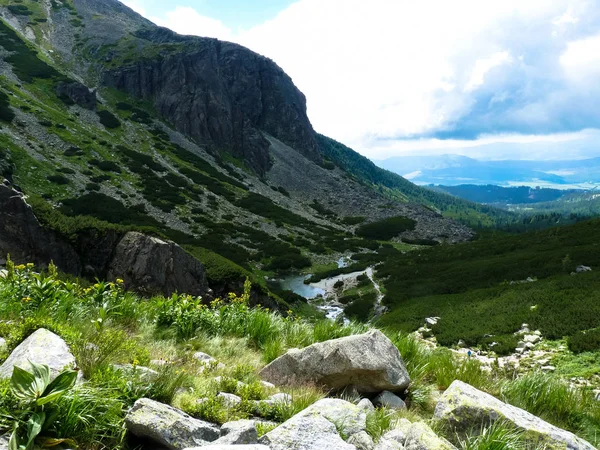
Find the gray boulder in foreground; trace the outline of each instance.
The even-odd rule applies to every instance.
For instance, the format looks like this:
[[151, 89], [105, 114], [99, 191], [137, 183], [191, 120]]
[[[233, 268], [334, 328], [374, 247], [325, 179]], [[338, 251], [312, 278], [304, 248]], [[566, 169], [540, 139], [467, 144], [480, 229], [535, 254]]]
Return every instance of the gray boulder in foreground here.
[[347, 443], [340, 437], [334, 424], [323, 417], [315, 413], [310, 415], [297, 415], [285, 422], [262, 437], [259, 441], [272, 450], [288, 450], [292, 449], [305, 450], [356, 450], [355, 446]]
[[264, 445], [259, 444], [249, 445], [233, 445], [209, 444], [204, 447], [197, 447], [185, 449], [186, 450], [199, 450], [204, 449], [208, 447], [211, 450], [270, 450], [270, 448]]
[[518, 429], [523, 431], [526, 438], [530, 443], [541, 446], [549, 450], [595, 450], [594, 446], [571, 433], [548, 423], [537, 417], [521, 409], [505, 403], [461, 381], [454, 381], [448, 389], [444, 392], [435, 409], [434, 420], [440, 421], [457, 432], [464, 432], [499, 420], [511, 423]]
[[184, 293], [197, 296], [205, 294], [208, 290], [204, 266], [196, 259], [187, 253], [178, 245], [173, 242], [166, 241], [136, 232], [128, 232], [120, 241], [116, 247], [108, 272], [108, 279], [114, 280], [120, 278], [124, 280], [126, 288], [138, 291], [143, 294], [153, 295], [158, 293], [169, 296], [176, 292]]
[[45, 364], [50, 368], [51, 378], [56, 377], [64, 368], [74, 368], [76, 364], [75, 359], [64, 340], [55, 334], [45, 329], [38, 329], [20, 344], [16, 347], [6, 360], [0, 367], [0, 378], [11, 378], [14, 366], [30, 371], [31, 367], [29, 361], [39, 364]]
[[336, 429], [345, 435], [350, 436], [360, 433], [366, 429], [366, 419], [367, 413], [356, 405], [341, 399], [329, 398], [325, 398], [316, 402], [307, 408], [300, 412], [295, 417], [307, 417], [320, 416], [332, 423], [336, 425]]
[[129, 432], [139, 437], [149, 439], [172, 450], [180, 450], [191, 447], [204, 446], [218, 439], [220, 435], [219, 429], [212, 424], [196, 419], [177, 409], [150, 399], [143, 398], [136, 401], [134, 405], [125, 418], [125, 423]]
[[353, 385], [359, 393], [378, 393], [385, 390], [393, 392], [403, 392], [409, 385], [410, 379], [399, 351], [389, 339], [379, 330], [372, 330], [364, 334], [346, 337], [315, 344], [303, 349], [293, 349], [273, 361], [260, 372], [260, 377], [276, 385], [299, 385], [314, 384], [334, 390], [339, 390]]

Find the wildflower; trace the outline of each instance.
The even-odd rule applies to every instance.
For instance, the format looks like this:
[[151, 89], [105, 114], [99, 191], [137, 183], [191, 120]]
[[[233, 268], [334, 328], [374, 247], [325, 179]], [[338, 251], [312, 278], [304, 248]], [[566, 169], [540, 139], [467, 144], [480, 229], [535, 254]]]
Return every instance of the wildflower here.
[[19, 270], [23, 270], [27, 267], [25, 265], [21, 264], [14, 267], [16, 268], [14, 269]]
[[26, 268], [33, 268], [34, 266], [34, 264], [32, 263], [27, 263], [26, 266]]
[[117, 284], [123, 284], [124, 282], [124, 280], [120, 278], [117, 278], [116, 280]]
[[27, 303], [31, 302], [32, 299], [29, 297], [23, 297], [22, 300], [23, 303]]

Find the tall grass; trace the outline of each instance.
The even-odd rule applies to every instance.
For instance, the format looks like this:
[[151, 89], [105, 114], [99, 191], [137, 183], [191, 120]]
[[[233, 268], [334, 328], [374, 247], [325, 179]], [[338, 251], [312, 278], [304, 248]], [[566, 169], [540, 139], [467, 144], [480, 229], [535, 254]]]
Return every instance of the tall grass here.
[[579, 388], [570, 385], [566, 382], [551, 375], [540, 372], [530, 372], [515, 379], [502, 382], [500, 390], [500, 398], [508, 403], [521, 408], [553, 424], [583, 436], [588, 440], [596, 445], [600, 444], [600, 402], [596, 401], [591, 393]]

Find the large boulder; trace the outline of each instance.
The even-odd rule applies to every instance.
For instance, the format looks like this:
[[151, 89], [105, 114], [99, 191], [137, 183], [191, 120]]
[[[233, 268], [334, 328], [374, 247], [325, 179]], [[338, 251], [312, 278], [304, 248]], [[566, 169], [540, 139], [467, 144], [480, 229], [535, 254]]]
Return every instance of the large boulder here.
[[120, 278], [124, 280], [126, 288], [135, 290], [143, 294], [161, 294], [169, 296], [176, 292], [184, 293], [192, 295], [202, 295], [207, 292], [208, 288], [204, 266], [196, 259], [184, 251], [179, 245], [136, 232], [128, 232], [117, 245], [108, 272], [108, 279], [114, 280]]
[[0, 185], [0, 258], [4, 259], [9, 252], [12, 260], [18, 264], [31, 263], [44, 267], [52, 260], [61, 271], [78, 275], [82, 269], [79, 258], [73, 247], [56, 233], [43, 227], [37, 219], [30, 205], [28, 205], [23, 195], [11, 187], [6, 181]]
[[55, 334], [45, 329], [39, 329], [18, 345], [0, 367], [0, 378], [11, 378], [14, 366], [30, 371], [31, 367], [29, 361], [39, 364], [46, 364], [50, 369], [52, 379], [56, 377], [64, 368], [73, 368], [76, 364], [75, 357], [73, 356], [64, 340]]
[[549, 449], [586, 450], [596, 449], [591, 444], [569, 432], [552, 425], [533, 415], [521, 409], [505, 403], [461, 381], [454, 381], [442, 396], [437, 404], [433, 418], [457, 432], [465, 432], [500, 420], [514, 425], [516, 429], [524, 431], [524, 436], [534, 445], [539, 445]]
[[150, 399], [143, 398], [136, 401], [134, 405], [125, 418], [125, 422], [129, 432], [138, 437], [151, 440], [172, 450], [181, 450], [186, 448], [203, 446], [218, 439], [220, 435], [219, 429], [210, 423], [195, 419], [177, 409]]
[[347, 443], [340, 437], [334, 424], [319, 414], [312, 414], [310, 415], [297, 415], [285, 422], [262, 437], [260, 441], [272, 450], [287, 450], [291, 449], [312, 450], [356, 450], [355, 446]]
[[292, 349], [266, 366], [260, 373], [261, 378], [277, 385], [298, 385], [315, 384], [333, 390], [339, 390], [353, 385], [359, 393], [378, 393], [385, 390], [393, 392], [403, 392], [409, 385], [410, 379], [399, 351], [389, 339], [379, 330], [372, 330], [364, 334], [346, 337], [315, 344], [300, 350]]

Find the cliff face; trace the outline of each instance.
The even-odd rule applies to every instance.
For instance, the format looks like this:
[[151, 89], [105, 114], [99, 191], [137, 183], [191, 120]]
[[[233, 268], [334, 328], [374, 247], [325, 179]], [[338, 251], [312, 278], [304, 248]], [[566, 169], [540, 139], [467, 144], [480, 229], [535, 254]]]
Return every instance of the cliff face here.
[[225, 150], [242, 159], [260, 175], [264, 175], [271, 166], [269, 154], [269, 143], [261, 131], [276, 137], [317, 163], [321, 159], [312, 127], [306, 113], [306, 101], [304, 96], [294, 85], [291, 79], [272, 61], [235, 44], [209, 39], [177, 36], [166, 30], [157, 28], [144, 30], [137, 35], [150, 43], [163, 44], [170, 42], [182, 45], [184, 50], [171, 54], [141, 59], [129, 65], [105, 71], [102, 77], [102, 84], [122, 90], [139, 98], [152, 101], [160, 115], [170, 122], [179, 131], [191, 137], [200, 144], [216, 151]]

